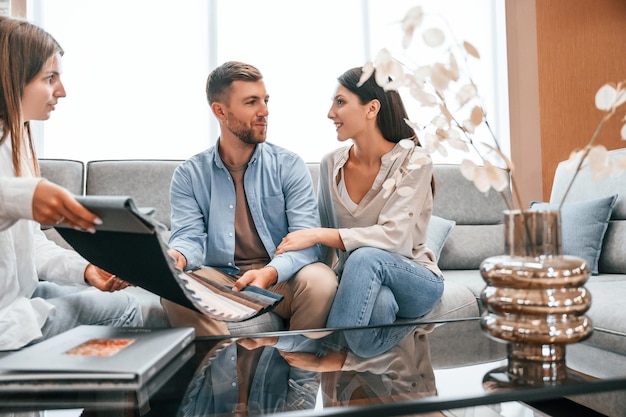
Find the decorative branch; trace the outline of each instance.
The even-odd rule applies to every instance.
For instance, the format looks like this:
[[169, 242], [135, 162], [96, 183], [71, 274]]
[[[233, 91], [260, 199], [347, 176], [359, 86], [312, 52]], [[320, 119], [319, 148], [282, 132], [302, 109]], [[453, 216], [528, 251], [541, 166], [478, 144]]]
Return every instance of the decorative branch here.
[[[432, 48], [441, 48], [446, 55], [446, 61], [407, 65], [393, 56], [388, 49], [382, 49], [373, 61], [363, 66], [362, 83], [374, 73], [378, 84], [386, 89], [408, 89], [409, 93], [423, 107], [439, 108], [439, 113], [425, 124], [407, 120], [407, 124], [413, 128], [426, 154], [440, 153], [444, 157], [448, 155], [447, 146], [468, 153], [473, 150], [482, 163], [482, 167], [466, 157], [460, 165], [461, 173], [481, 191], [486, 192], [493, 188], [501, 194], [508, 209], [513, 210], [516, 206], [523, 210], [512, 162], [504, 153], [486, 117], [478, 91], [469, 71], [469, 60], [481, 58], [478, 50], [470, 43], [456, 41], [452, 30], [443, 17], [435, 15], [442, 21], [451, 41], [446, 44], [446, 31], [434, 25], [421, 31], [421, 38], [425, 46]], [[603, 127], [626, 100], [626, 80], [617, 84], [607, 84], [601, 87], [596, 94], [596, 107], [605, 113], [588, 144], [583, 150], [572, 152], [570, 159], [572, 165], [576, 165], [576, 170], [559, 206], [559, 211], [584, 161], [588, 160], [595, 180], [626, 170], [626, 157], [611, 159], [605, 147], [595, 144]], [[402, 22], [403, 31], [402, 46], [406, 51], [427, 18], [433, 15], [425, 15], [420, 5], [408, 10]], [[480, 126], [486, 127], [488, 135], [479, 139], [475, 139], [476, 129]], [[626, 123], [621, 130], [621, 137], [626, 141]], [[510, 186], [513, 202], [504, 191]], [[388, 191], [393, 189], [398, 178], [388, 185]], [[414, 142], [408, 141], [406, 146], [415, 146]], [[420, 62], [414, 58], [404, 58], [411, 61]], [[483, 152], [479, 144], [489, 150]]]

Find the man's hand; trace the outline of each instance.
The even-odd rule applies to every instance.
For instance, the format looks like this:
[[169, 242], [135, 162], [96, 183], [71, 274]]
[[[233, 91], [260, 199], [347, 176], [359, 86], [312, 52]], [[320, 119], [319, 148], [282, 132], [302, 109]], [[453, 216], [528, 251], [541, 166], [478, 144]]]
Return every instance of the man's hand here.
[[183, 271], [185, 271], [187, 265], [187, 261], [184, 255], [180, 252], [174, 249], [170, 249], [166, 252], [175, 260], [175, 266]]
[[317, 372], [331, 372], [341, 370], [346, 359], [347, 355], [345, 352], [332, 352], [320, 357], [313, 354], [301, 352], [289, 352], [279, 351], [279, 353], [291, 366], [302, 369]]
[[89, 264], [85, 270], [84, 277], [86, 282], [103, 291], [112, 292], [120, 290], [130, 286], [129, 283], [99, 268], [92, 264]]
[[250, 270], [244, 273], [234, 284], [233, 289], [239, 291], [249, 285], [251, 285], [266, 289], [277, 282], [278, 278], [278, 273], [274, 267], [267, 266], [260, 269]]
[[98, 216], [88, 210], [77, 201], [68, 190], [44, 179], [37, 184], [33, 197], [32, 206], [33, 219], [39, 223], [53, 225], [63, 223], [71, 227], [89, 231], [95, 233], [95, 226], [102, 223]]

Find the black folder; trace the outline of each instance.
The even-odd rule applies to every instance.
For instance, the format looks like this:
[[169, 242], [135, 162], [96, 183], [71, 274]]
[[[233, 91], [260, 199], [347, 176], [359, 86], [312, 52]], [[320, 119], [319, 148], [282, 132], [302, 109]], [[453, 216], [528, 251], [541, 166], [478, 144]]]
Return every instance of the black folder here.
[[77, 200], [104, 221], [93, 233], [74, 229], [62, 224], [54, 226], [61, 236], [80, 254], [91, 263], [117, 276], [126, 281], [183, 306], [196, 310], [212, 318], [223, 321], [243, 321], [272, 310], [284, 297], [259, 287], [249, 286], [242, 291], [234, 291], [229, 287], [212, 281], [204, 274], [202, 268], [194, 271], [182, 271], [176, 267], [173, 258], [167, 253], [168, 247], [163, 236], [166, 228], [150, 216], [147, 211], [138, 209], [132, 197], [126, 196], [77, 196]]

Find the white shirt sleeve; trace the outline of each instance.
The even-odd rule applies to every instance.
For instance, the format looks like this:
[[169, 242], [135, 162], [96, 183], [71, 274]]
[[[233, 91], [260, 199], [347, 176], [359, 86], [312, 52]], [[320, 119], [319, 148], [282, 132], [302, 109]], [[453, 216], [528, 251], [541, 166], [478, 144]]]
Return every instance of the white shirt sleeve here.
[[35, 188], [42, 178], [24, 177], [0, 177], [0, 231], [5, 230], [15, 223], [18, 219], [33, 219], [32, 202]]
[[63, 248], [47, 238], [41, 229], [39, 224], [34, 221], [33, 228], [37, 274], [40, 280], [52, 281], [64, 285], [86, 285], [84, 278], [84, 272], [89, 262], [74, 251]]

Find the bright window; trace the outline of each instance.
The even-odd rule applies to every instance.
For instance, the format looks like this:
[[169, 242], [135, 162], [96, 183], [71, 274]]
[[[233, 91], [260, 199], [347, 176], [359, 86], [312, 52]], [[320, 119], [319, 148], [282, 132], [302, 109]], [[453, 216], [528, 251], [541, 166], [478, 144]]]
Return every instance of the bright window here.
[[[206, 78], [211, 69], [227, 60], [242, 60], [257, 66], [264, 75], [270, 99], [268, 140], [296, 151], [308, 162], [318, 161], [325, 154], [338, 146], [333, 125], [326, 117], [338, 76], [348, 68], [361, 65], [374, 56], [382, 46], [399, 43], [398, 23], [412, 3], [402, 0], [318, 0], [310, 3], [288, 0], [187, 0], [180, 2], [157, 0], [30, 0], [29, 17], [56, 37], [66, 51], [63, 61], [63, 79], [68, 95], [60, 103], [50, 120], [37, 126], [39, 156], [51, 158], [68, 158], [81, 160], [131, 158], [184, 159], [214, 144], [219, 131], [206, 101], [204, 89]], [[483, 56], [475, 78], [492, 110], [490, 119], [505, 146], [508, 140], [505, 52], [503, 45], [503, 29], [497, 25], [503, 20], [502, 0], [429, 0], [419, 2], [427, 11], [444, 14], [458, 36], [475, 44]], [[406, 100], [410, 111], [420, 111]]]

